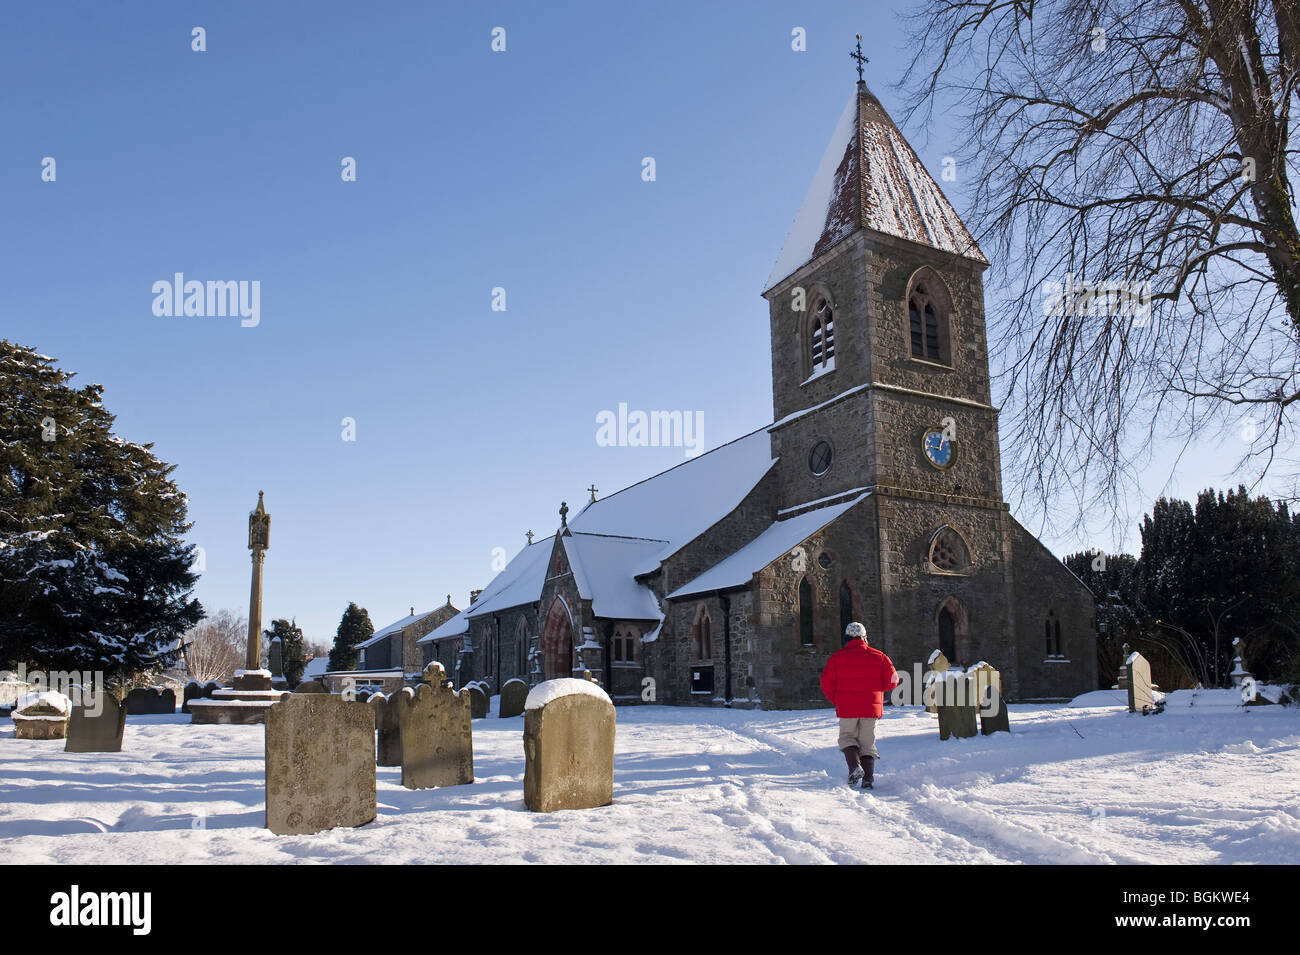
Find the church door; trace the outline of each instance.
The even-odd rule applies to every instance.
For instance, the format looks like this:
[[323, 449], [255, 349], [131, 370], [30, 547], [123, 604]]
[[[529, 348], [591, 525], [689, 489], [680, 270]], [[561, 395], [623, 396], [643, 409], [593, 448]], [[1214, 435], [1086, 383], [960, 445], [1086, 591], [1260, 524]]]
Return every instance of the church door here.
[[939, 641], [939, 649], [951, 663], [957, 664], [956, 623], [954, 615], [947, 606], [940, 611], [938, 619]]
[[555, 598], [547, 615], [542, 637], [543, 667], [543, 675], [546, 680], [572, 677], [573, 661], [573, 630], [567, 607], [561, 599]]

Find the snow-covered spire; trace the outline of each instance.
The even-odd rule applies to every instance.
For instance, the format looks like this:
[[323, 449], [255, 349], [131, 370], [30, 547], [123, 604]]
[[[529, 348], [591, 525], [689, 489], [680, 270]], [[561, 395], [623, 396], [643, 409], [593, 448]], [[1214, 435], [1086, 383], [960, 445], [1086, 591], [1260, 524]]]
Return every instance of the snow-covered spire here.
[[859, 81], [842, 115], [767, 282], [768, 290], [810, 261], [861, 228], [916, 242], [987, 264], [986, 259], [942, 191], [864, 81]]

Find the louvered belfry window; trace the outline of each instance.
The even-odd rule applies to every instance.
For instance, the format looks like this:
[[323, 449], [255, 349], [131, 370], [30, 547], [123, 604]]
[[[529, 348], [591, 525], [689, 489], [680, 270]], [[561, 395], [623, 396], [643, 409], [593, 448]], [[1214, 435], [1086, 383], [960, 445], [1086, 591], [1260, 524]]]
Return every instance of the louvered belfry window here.
[[834, 334], [834, 320], [833, 311], [826, 298], [821, 298], [815, 307], [810, 330], [810, 373], [816, 373], [832, 362], [835, 353]]
[[940, 338], [940, 321], [934, 305], [929, 299], [924, 285], [918, 283], [909, 300], [909, 319], [912, 356], [933, 361], [942, 361]]

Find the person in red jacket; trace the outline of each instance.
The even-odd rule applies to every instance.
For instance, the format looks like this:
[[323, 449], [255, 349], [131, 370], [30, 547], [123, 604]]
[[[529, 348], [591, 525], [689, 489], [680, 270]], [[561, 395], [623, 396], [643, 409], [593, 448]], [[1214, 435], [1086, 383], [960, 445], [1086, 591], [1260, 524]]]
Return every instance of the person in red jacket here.
[[883, 716], [884, 694], [898, 685], [899, 679], [894, 666], [886, 654], [868, 645], [866, 627], [858, 621], [848, 624], [843, 639], [845, 647], [831, 656], [821, 676], [821, 688], [826, 698], [834, 705], [839, 722], [838, 746], [843, 752], [850, 772], [849, 783], [853, 787], [861, 783], [862, 789], [872, 789], [874, 782], [874, 764], [879, 755], [875, 745], [876, 721]]

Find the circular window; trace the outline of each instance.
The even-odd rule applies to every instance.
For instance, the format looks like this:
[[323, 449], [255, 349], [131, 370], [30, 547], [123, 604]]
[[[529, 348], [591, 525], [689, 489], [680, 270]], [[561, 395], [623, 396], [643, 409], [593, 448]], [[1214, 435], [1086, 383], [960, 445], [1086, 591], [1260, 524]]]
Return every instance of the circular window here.
[[833, 456], [833, 451], [829, 442], [823, 440], [817, 443], [812, 450], [809, 460], [810, 469], [815, 476], [820, 476], [826, 473], [830, 468]]
[[833, 562], [830, 555], [827, 551], [823, 551], [818, 555], [817, 562], [823, 570], [827, 570], [831, 567]]

